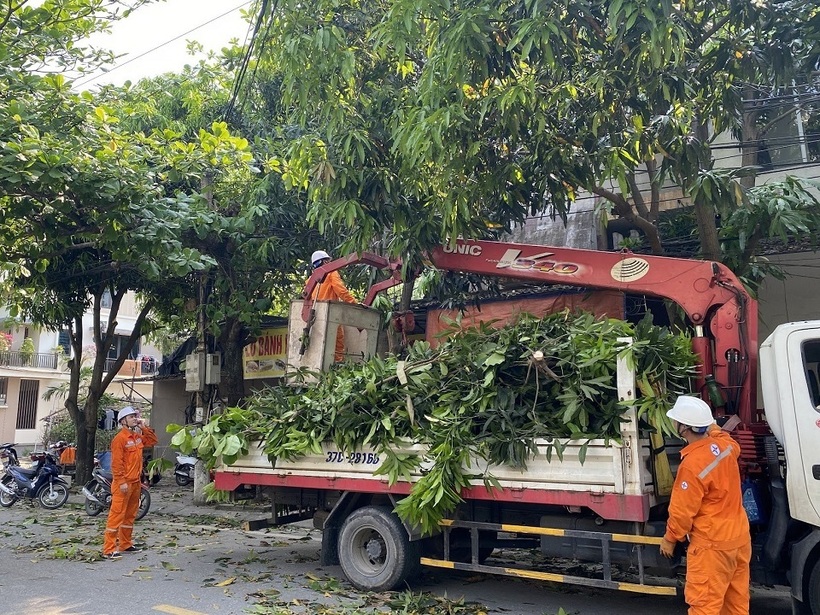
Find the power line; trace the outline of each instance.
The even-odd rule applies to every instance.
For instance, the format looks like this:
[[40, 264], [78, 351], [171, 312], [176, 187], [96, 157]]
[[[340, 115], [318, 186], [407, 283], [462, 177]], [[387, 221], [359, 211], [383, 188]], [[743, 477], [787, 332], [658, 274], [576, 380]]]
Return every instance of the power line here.
[[[257, 62], [255, 64], [249, 82], [249, 88], [255, 80], [256, 73], [260, 63], [261, 63], [261, 56], [269, 37], [274, 18], [274, 14], [278, 5], [278, 0], [274, 0], [271, 10], [271, 15], [269, 19], [259, 47]], [[240, 103], [240, 113], [242, 112], [247, 96], [247, 88], [244, 95]]]
[[222, 18], [233, 13], [241, 8], [250, 4], [252, 0], [248, 0], [228, 11], [216, 16], [209, 20], [146, 51], [112, 67], [102, 72], [74, 82], [75, 86], [80, 87], [129, 64], [150, 54]]
[[235, 78], [230, 99], [225, 112], [225, 120], [229, 119], [235, 108], [241, 88], [255, 45], [255, 43], [265, 15], [269, 0], [262, 0], [260, 8], [249, 43], [247, 45], [242, 61]]

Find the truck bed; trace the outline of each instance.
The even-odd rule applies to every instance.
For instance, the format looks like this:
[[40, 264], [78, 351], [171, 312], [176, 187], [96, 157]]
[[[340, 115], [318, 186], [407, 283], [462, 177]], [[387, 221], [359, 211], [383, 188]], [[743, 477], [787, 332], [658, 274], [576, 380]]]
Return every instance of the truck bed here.
[[[462, 494], [465, 500], [474, 499], [589, 507], [606, 519], [645, 521], [654, 502], [654, 490], [651, 472], [649, 441], [630, 434], [624, 437], [623, 444], [601, 440], [590, 440], [583, 464], [579, 457], [583, 441], [563, 440], [565, 447], [562, 460], [553, 452], [549, 461], [547, 455], [548, 441], [539, 442], [539, 452], [528, 461], [526, 469], [504, 465], [490, 465], [475, 459], [468, 470], [478, 476]], [[390, 486], [386, 476], [373, 474], [384, 459], [375, 450], [365, 448], [352, 452], [340, 451], [333, 443], [325, 443], [321, 454], [311, 454], [291, 461], [277, 460], [272, 465], [258, 445], [230, 466], [221, 466], [216, 473], [216, 486], [220, 489], [232, 490], [241, 485], [252, 485], [394, 494], [398, 496], [408, 493], [412, 485], [402, 480]], [[500, 488], [488, 488], [481, 477], [489, 474], [499, 481]], [[424, 448], [418, 445], [409, 445], [400, 451], [424, 455]]]

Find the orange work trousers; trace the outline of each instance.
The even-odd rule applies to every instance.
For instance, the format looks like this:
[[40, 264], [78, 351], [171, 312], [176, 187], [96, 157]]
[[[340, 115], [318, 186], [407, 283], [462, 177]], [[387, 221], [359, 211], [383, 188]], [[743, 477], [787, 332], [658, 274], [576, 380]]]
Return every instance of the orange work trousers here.
[[703, 547], [690, 547], [687, 551], [687, 565], [685, 595], [689, 615], [748, 615], [750, 606], [750, 575], [751, 541], [741, 547], [727, 550], [719, 550]]
[[112, 481], [112, 497], [104, 539], [103, 553], [107, 554], [127, 549], [133, 545], [133, 527], [139, 505], [141, 490], [141, 482], [129, 482], [127, 491], [122, 492], [120, 486], [122, 481]]
[[345, 338], [344, 327], [340, 325], [337, 329], [337, 333], [335, 343], [334, 361], [338, 363], [343, 361], [345, 357]]

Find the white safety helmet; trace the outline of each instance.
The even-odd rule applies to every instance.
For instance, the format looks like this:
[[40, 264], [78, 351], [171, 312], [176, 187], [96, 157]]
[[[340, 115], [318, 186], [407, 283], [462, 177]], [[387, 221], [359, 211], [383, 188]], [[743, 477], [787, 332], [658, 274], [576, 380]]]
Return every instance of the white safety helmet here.
[[121, 421], [128, 416], [132, 415], [136, 415], [139, 413], [133, 407], [127, 406], [120, 410], [118, 414], [118, 421]]
[[331, 258], [329, 254], [322, 250], [317, 250], [312, 253], [311, 258], [311, 262], [314, 266], [318, 266], [318, 263], [322, 260]]
[[700, 398], [685, 395], [678, 397], [672, 408], [667, 412], [667, 416], [671, 419], [683, 425], [698, 428], [705, 428], [712, 424], [714, 420], [710, 406]]

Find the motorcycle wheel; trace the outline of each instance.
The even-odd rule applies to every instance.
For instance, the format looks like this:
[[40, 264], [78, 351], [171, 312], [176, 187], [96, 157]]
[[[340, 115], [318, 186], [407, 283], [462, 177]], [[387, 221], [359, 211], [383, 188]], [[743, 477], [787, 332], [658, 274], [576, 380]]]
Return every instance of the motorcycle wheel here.
[[67, 486], [61, 482], [54, 482], [50, 485], [46, 485], [38, 492], [37, 497], [40, 504], [43, 508], [51, 510], [56, 509], [64, 505], [67, 500], [69, 495]]
[[[7, 508], [13, 505], [17, 501], [17, 497], [13, 495], [0, 491], [0, 506]], [[13, 482], [13, 478], [7, 475], [8, 476], [3, 477], [2, 480], [3, 485], [7, 487], [12, 488]]]
[[[189, 464], [185, 464], [176, 469], [175, 472], [175, 478], [177, 485], [181, 486], [185, 486], [189, 485], [192, 481], [190, 474], [192, 469]], [[181, 475], [176, 473], [178, 471], [188, 472], [188, 475]]]
[[151, 498], [149, 490], [145, 487], [141, 487], [141, 491], [139, 505], [136, 517], [135, 519], [138, 520], [142, 519], [148, 512], [150, 508], [151, 502]]
[[[97, 516], [104, 510], [104, 506], [86, 498], [85, 503], [85, 510], [88, 516]], [[91, 481], [86, 487], [91, 493], [101, 501], [104, 501], [104, 494], [96, 481]]]

